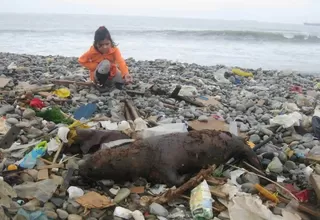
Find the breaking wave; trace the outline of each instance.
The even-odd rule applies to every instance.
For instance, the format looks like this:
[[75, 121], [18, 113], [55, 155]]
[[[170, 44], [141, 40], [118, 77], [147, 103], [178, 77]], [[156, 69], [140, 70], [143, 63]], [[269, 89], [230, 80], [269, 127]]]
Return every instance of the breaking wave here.
[[[175, 38], [184, 39], [190, 39], [194, 38], [198, 40], [199, 39], [220, 39], [240, 41], [280, 41], [285, 42], [308, 43], [320, 43], [320, 34], [316, 35], [307, 34], [301, 33], [294, 33], [272, 32], [250, 31], [221, 30], [220, 30], [111, 30], [112, 35], [139, 36], [158, 36]], [[34, 34], [69, 35], [76, 34], [89, 35], [93, 35], [93, 31], [77, 29], [72, 30], [68, 29], [54, 29], [38, 30], [16, 29], [6, 29], [0, 30], [0, 34], [6, 33], [17, 34]]]

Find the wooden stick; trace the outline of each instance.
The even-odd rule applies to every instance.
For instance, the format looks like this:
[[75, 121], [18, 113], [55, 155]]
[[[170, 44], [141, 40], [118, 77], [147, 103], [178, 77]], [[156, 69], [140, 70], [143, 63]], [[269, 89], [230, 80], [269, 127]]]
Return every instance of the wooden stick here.
[[56, 153], [52, 162], [54, 164], [55, 164], [63, 147], [64, 143], [60, 143], [60, 145], [57, 151], [56, 152]]
[[51, 164], [53, 165], [49, 165], [41, 166], [37, 168], [38, 170], [47, 169], [60, 168], [64, 168], [64, 164]]
[[39, 158], [40, 160], [47, 164], [52, 165], [53, 163], [52, 162], [42, 158]]
[[289, 193], [292, 198], [298, 201], [297, 197], [294, 195], [287, 189], [282, 186], [276, 182], [275, 182], [264, 176], [251, 172], [243, 168], [238, 167], [233, 165], [228, 164], [228, 166], [235, 167], [233, 168], [239, 169], [251, 174], [255, 175], [268, 181], [276, 185], [280, 188]]
[[[300, 204], [299, 204], [298, 208], [297, 206], [298, 210], [299, 210], [307, 213], [317, 217], [320, 217], [320, 213], [318, 211], [314, 211], [317, 209], [315, 208], [310, 208], [304, 205]], [[290, 200], [287, 199], [280, 196], [278, 196], [278, 199], [282, 202], [288, 204], [290, 203]]]
[[173, 199], [178, 197], [191, 188], [193, 188], [200, 184], [207, 176], [211, 175], [216, 168], [216, 166], [214, 165], [209, 168], [205, 170], [201, 170], [196, 176], [192, 178], [188, 181], [176, 189], [172, 190], [173, 189], [170, 189], [163, 194], [154, 198], [151, 198], [149, 202], [151, 203], [154, 202], [161, 204], [167, 203]]
[[80, 82], [68, 80], [53, 80], [52, 82], [53, 84], [62, 85], [67, 85], [74, 84], [84, 86], [93, 86], [95, 85], [91, 82]]

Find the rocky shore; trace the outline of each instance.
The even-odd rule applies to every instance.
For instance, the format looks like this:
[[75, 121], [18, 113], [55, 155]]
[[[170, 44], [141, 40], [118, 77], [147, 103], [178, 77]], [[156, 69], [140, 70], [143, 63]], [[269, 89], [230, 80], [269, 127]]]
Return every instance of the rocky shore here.
[[[123, 90], [114, 90], [101, 93], [93, 87], [83, 85], [71, 84], [67, 86], [71, 93], [71, 99], [67, 102], [59, 102], [62, 112], [72, 115], [82, 104], [97, 103], [96, 117], [106, 116], [115, 122], [123, 121], [124, 116], [122, 112], [123, 105], [122, 100], [131, 99], [139, 114], [145, 120], [152, 117], [154, 122], [158, 124], [165, 124], [187, 122], [192, 128], [192, 122], [197, 121], [209, 124], [212, 119], [225, 123], [228, 128], [235, 122], [238, 129], [237, 134], [245, 138], [254, 146], [260, 146], [255, 150], [267, 174], [273, 175], [276, 181], [293, 185], [299, 191], [310, 190], [309, 202], [316, 204], [315, 197], [318, 189], [309, 179], [310, 175], [320, 174], [320, 167], [317, 160], [310, 162], [309, 158], [320, 155], [320, 143], [312, 130], [312, 117], [318, 101], [318, 76], [314, 75], [302, 75], [292, 71], [263, 70], [242, 69], [244, 73], [252, 73], [253, 77], [243, 74], [237, 74], [233, 68], [220, 65], [212, 66], [202, 66], [195, 64], [179, 63], [167, 60], [139, 61], [130, 58], [125, 60], [134, 79], [134, 83]], [[22, 55], [6, 53], [0, 53], [0, 76], [5, 80], [2, 89], [0, 115], [5, 117], [5, 122], [9, 127], [13, 125], [22, 129], [17, 139], [19, 143], [27, 144], [39, 137], [48, 136], [56, 124], [52, 122], [43, 122], [42, 118], [36, 117], [36, 112], [30, 109], [22, 110], [17, 107], [19, 95], [17, 91], [30, 87], [34, 88], [52, 84], [57, 80], [70, 80], [80, 82], [87, 81], [88, 71], [81, 67], [75, 57]], [[95, 190], [100, 193], [107, 189], [109, 196], [111, 191], [124, 203], [122, 206], [132, 211], [137, 210], [150, 213], [144, 219], [192, 219], [188, 205], [188, 201], [174, 202], [164, 206], [155, 203], [144, 209], [139, 206], [139, 195], [130, 193], [129, 189], [136, 185], [147, 187], [144, 183], [127, 183], [119, 191], [112, 180], [107, 180], [95, 185]], [[53, 197], [45, 203], [34, 200], [14, 201], [16, 207], [7, 209], [5, 213], [11, 216], [17, 215], [18, 207], [27, 207], [28, 211], [35, 211], [39, 206], [50, 219], [67, 219], [71, 220], [84, 219], [122, 219], [113, 216], [113, 209], [93, 209], [88, 217], [82, 218], [81, 214], [85, 209], [63, 192], [59, 197]], [[243, 191], [257, 193], [253, 185], [260, 182], [258, 178], [248, 176], [236, 179], [242, 186]], [[187, 100], [178, 101], [174, 98], [167, 98], [178, 85], [182, 86], [179, 95], [186, 96], [204, 104], [203, 106], [193, 104]], [[14, 163], [14, 159], [9, 157], [2, 163], [2, 170]], [[76, 168], [81, 161], [72, 158], [68, 163]], [[60, 176], [66, 175], [64, 170], [53, 177], [56, 181], [63, 181]], [[56, 101], [48, 99], [43, 103], [47, 106], [57, 105]], [[35, 182], [35, 178], [29, 175], [25, 175], [23, 181]], [[280, 204], [273, 209], [274, 214], [279, 214], [279, 209], [284, 207]], [[152, 85], [157, 87], [158, 92], [149, 92]], [[75, 178], [74, 186], [81, 186], [76, 181], [82, 181]], [[224, 175], [229, 178], [231, 173], [226, 171]], [[60, 88], [59, 84], [54, 86], [52, 90]], [[33, 96], [41, 98], [40, 94]]]

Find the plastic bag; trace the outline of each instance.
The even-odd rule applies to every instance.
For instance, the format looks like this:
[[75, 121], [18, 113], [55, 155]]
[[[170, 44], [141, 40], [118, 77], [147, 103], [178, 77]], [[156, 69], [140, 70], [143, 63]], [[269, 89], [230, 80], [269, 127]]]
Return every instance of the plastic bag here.
[[134, 121], [135, 127], [135, 131], [142, 131], [148, 128], [147, 126], [147, 122], [143, 120], [143, 119], [139, 117], [140, 118], [136, 118]]
[[43, 202], [47, 202], [51, 198], [53, 194], [56, 190], [58, 185], [56, 185], [55, 181], [51, 179], [47, 179], [39, 182], [30, 182], [19, 185], [14, 186], [13, 188], [16, 192], [18, 197], [23, 198], [36, 198], [41, 201]]
[[70, 96], [71, 94], [70, 90], [66, 88], [61, 88], [56, 90], [52, 93], [55, 94], [57, 96], [61, 98], [66, 98]]
[[315, 136], [318, 138], [320, 138], [320, 117], [316, 116], [313, 116], [312, 119], [312, 127], [314, 135]]
[[74, 186], [70, 186], [67, 191], [69, 195], [70, 200], [71, 199], [74, 199], [80, 197], [84, 195], [84, 191], [83, 190], [79, 188]]
[[162, 124], [156, 127], [146, 129], [142, 131], [141, 136], [144, 139], [149, 137], [156, 136], [173, 133], [188, 132], [187, 127], [188, 126], [184, 123], [176, 123], [172, 124]]
[[232, 72], [237, 75], [245, 77], [253, 77], [253, 74], [250, 72], [246, 72], [240, 69], [236, 68], [235, 68], [231, 70], [233, 71]]
[[283, 115], [279, 115], [275, 117], [272, 119], [270, 119], [270, 123], [271, 125], [275, 124], [283, 126], [283, 128], [288, 128], [294, 126], [300, 126], [300, 120], [302, 119], [302, 115], [298, 112], [294, 112], [292, 113]]
[[203, 182], [191, 191], [190, 203], [190, 207], [192, 215], [194, 219], [212, 219], [213, 217], [212, 206], [212, 202], [214, 202], [213, 198], [212, 200], [210, 189], [205, 179]]
[[221, 69], [220, 69], [214, 73], [214, 78], [220, 83], [225, 83], [230, 84], [231, 82], [227, 79], [226, 79], [224, 75], [226, 71], [227, 72], [228, 70], [223, 68]]
[[34, 168], [34, 167], [36, 163], [38, 158], [41, 157], [46, 154], [47, 148], [47, 143], [46, 141], [42, 141], [34, 147], [32, 151], [30, 152], [24, 157], [19, 165], [20, 167], [30, 169]]

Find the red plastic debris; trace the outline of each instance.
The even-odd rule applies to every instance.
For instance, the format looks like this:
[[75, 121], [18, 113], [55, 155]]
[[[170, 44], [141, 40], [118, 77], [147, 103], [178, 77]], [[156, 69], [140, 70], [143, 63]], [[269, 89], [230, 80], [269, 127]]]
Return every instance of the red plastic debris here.
[[309, 200], [310, 194], [310, 190], [304, 189], [306, 190], [303, 190], [299, 192], [294, 194], [300, 202], [308, 202]]
[[31, 100], [29, 105], [33, 108], [41, 109], [46, 106], [44, 104], [40, 99], [37, 98], [35, 98]]
[[302, 87], [300, 86], [292, 86], [290, 89], [291, 92], [296, 92], [302, 94]]

